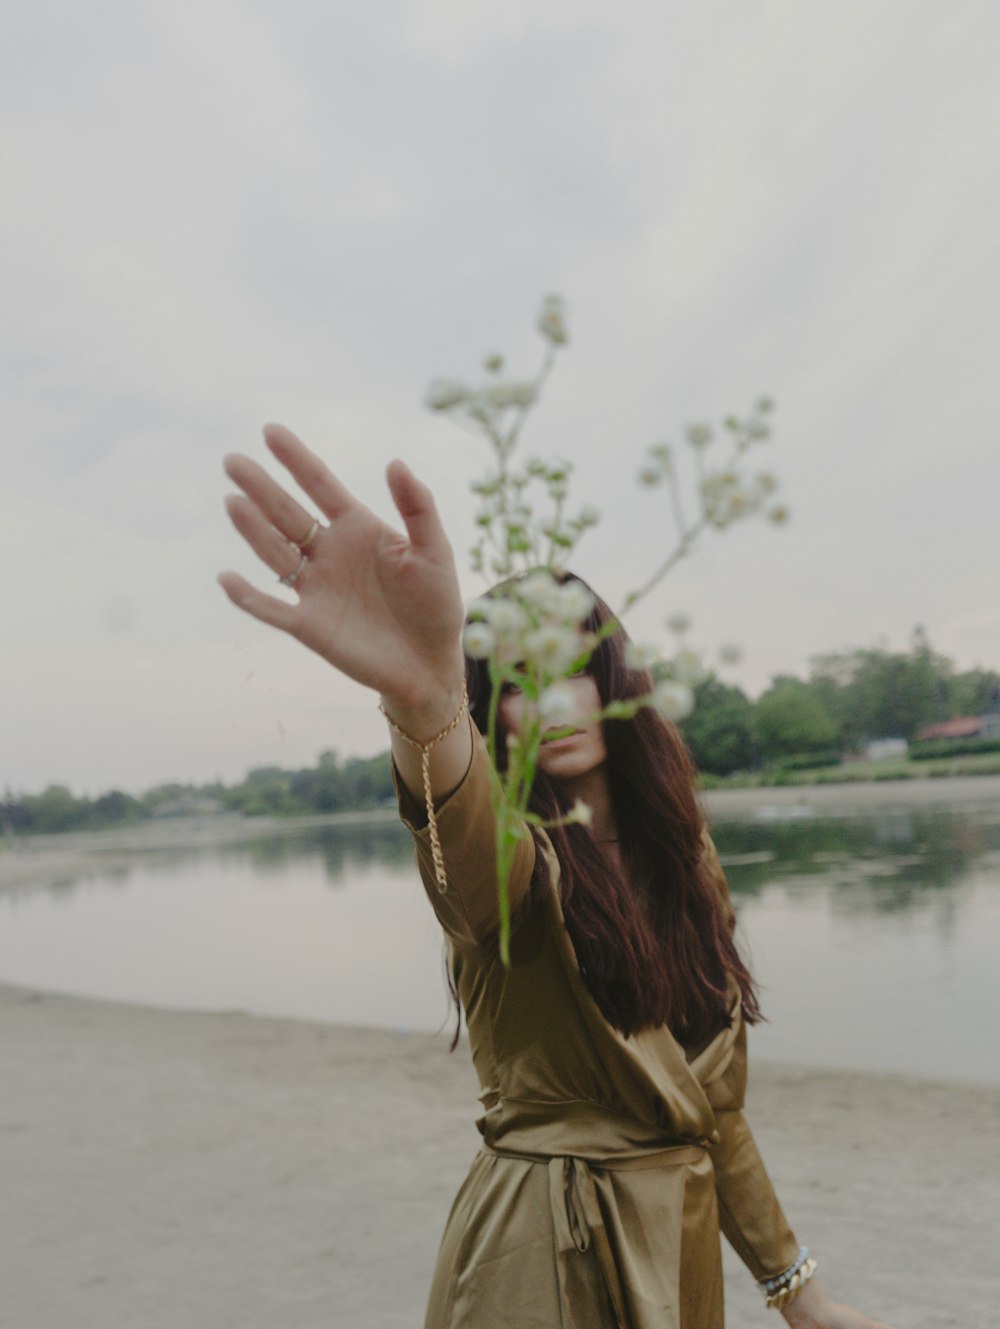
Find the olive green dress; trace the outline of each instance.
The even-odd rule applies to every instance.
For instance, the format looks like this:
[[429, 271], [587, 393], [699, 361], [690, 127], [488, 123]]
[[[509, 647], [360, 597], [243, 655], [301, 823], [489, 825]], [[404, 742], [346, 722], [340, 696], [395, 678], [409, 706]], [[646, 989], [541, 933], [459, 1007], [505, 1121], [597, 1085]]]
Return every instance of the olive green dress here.
[[[519, 845], [511, 882], [513, 929], [509, 970], [498, 958], [491, 762], [485, 744], [477, 734], [471, 766], [459, 787], [440, 805], [437, 820], [449, 885], [442, 891], [435, 882], [425, 814], [397, 777], [400, 813], [413, 834], [424, 887], [445, 931], [481, 1088], [483, 1144], [447, 1218], [424, 1329], [723, 1329], [723, 1291], [719, 1234], [720, 1227], [757, 1280], [777, 1274], [794, 1262], [798, 1251], [741, 1111], [746, 1079], [746, 1042], [734, 983], [734, 1023], [700, 1050], [684, 1049], [664, 1026], [625, 1038], [608, 1023], [584, 985], [560, 907], [558, 862], [547, 848], [553, 890], [529, 890], [536, 847], [529, 837]], [[729, 895], [714, 847], [707, 840], [720, 890]]]

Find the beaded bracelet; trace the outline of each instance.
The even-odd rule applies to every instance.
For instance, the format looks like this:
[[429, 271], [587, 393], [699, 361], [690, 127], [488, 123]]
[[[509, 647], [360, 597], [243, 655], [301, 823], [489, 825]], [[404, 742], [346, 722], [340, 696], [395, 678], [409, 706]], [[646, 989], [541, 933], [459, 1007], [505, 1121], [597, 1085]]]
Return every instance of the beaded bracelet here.
[[464, 686], [460, 708], [450, 723], [436, 736], [423, 744], [406, 733], [390, 716], [381, 701], [378, 706], [394, 733], [421, 753], [421, 771], [430, 839], [431, 853], [435, 877], [439, 890], [443, 892], [447, 890], [448, 884], [437, 826], [430, 780], [430, 754], [432, 749], [454, 731], [467, 711], [469, 702], [467, 686]]
[[761, 1290], [768, 1308], [782, 1309], [791, 1303], [817, 1270], [817, 1262], [809, 1256], [808, 1247], [801, 1247], [795, 1262], [780, 1274], [768, 1279], [759, 1281], [758, 1285]]

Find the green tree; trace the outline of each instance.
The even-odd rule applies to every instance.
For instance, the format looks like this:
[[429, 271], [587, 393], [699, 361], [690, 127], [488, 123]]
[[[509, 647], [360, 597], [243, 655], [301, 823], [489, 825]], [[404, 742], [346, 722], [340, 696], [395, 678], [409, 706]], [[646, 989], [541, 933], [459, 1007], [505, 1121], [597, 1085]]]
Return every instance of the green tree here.
[[837, 742], [837, 726], [820, 696], [809, 684], [793, 677], [781, 676], [773, 680], [771, 688], [758, 699], [753, 708], [751, 726], [755, 743], [764, 760], [773, 760], [782, 756], [827, 750]]
[[751, 727], [752, 705], [741, 689], [720, 682], [713, 676], [701, 683], [695, 690], [696, 708], [682, 723], [681, 728], [698, 768], [711, 774], [724, 775], [751, 767], [754, 763], [754, 747]]

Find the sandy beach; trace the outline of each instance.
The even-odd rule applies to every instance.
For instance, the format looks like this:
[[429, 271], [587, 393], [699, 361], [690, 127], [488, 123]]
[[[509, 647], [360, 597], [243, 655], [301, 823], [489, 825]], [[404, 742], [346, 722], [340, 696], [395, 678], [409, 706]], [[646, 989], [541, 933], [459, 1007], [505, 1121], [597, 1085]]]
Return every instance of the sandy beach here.
[[[222, 1014], [183, 1014], [0, 988], [0, 1037], [4, 1051], [0, 1152], [3, 1198], [0, 1273], [3, 1325], [21, 1329], [419, 1329], [435, 1248], [454, 1192], [477, 1148], [474, 1086], [465, 1048], [450, 1056], [443, 1038]], [[1000, 1273], [995, 1256], [1000, 1200], [1000, 1090], [879, 1076], [808, 1071], [758, 1064], [754, 1068], [748, 1114], [795, 1229], [817, 1254], [828, 1289], [902, 1329], [939, 1329], [1000, 1324]], [[780, 1323], [761, 1303], [749, 1277], [727, 1250], [729, 1324], [743, 1329]]]

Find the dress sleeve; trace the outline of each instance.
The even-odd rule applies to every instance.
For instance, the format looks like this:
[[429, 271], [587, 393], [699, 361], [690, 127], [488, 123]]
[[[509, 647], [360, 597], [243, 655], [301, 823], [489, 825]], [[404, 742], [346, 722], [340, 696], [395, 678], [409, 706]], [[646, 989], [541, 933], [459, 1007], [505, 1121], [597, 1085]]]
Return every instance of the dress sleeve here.
[[[413, 835], [417, 862], [426, 893], [445, 932], [460, 949], [478, 949], [491, 945], [499, 929], [496, 869], [496, 824], [492, 793], [495, 776], [485, 739], [474, 729], [472, 755], [469, 768], [459, 785], [434, 807], [448, 886], [441, 889], [435, 877], [425, 807], [408, 790], [393, 762], [392, 773], [401, 818]], [[536, 850], [527, 826], [515, 852], [509, 885], [511, 920], [528, 897]]]
[[[796, 1261], [800, 1246], [785, 1217], [743, 1112], [747, 1073], [746, 1030], [738, 1013], [740, 1024], [734, 1044], [732, 1058], [724, 1074], [705, 1088], [714, 1112], [719, 1139], [712, 1149], [721, 1230], [757, 1281], [780, 1274]], [[723, 903], [731, 931], [735, 925], [735, 912], [715, 845], [706, 833], [706, 857]]]

